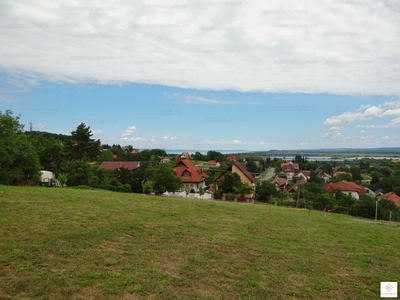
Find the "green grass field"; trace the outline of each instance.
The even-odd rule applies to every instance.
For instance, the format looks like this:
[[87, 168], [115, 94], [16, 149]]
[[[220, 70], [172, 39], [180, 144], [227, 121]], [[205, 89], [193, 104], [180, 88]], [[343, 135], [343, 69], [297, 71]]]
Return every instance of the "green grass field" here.
[[325, 215], [321, 212], [301, 210], [258, 204], [246, 204], [161, 197], [64, 188], [24, 187], [12, 187], [0, 186], [0, 299], [379, 299], [380, 281], [400, 281], [400, 227], [354, 221], [352, 217], [338, 214]]

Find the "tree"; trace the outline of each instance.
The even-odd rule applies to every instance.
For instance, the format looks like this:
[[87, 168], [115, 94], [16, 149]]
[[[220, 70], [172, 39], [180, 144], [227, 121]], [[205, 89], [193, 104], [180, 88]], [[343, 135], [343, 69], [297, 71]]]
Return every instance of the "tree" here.
[[153, 186], [154, 192], [158, 195], [160, 195], [167, 191], [169, 192], [173, 192], [177, 190], [181, 187], [182, 183], [181, 178], [175, 176], [171, 168], [167, 165], [162, 164], [147, 168], [146, 173], [145, 171], [146, 180], [149, 180], [153, 182]]
[[275, 185], [270, 182], [266, 181], [261, 182], [263, 183], [258, 183], [256, 187], [256, 192], [258, 196], [258, 200], [261, 201], [268, 201], [273, 196], [277, 196], [278, 194]]
[[237, 173], [229, 172], [225, 175], [225, 177], [221, 184], [223, 189], [223, 192], [226, 193], [231, 193], [235, 192], [235, 187], [238, 188], [242, 185], [240, 176]]
[[362, 177], [361, 172], [359, 168], [355, 166], [351, 166], [350, 170], [352, 175], [353, 180], [357, 181], [361, 181], [362, 179]]
[[27, 179], [38, 180], [40, 167], [38, 154], [27, 136], [22, 131], [24, 126], [19, 123], [19, 116], [13, 117], [12, 112], [8, 109], [4, 114], [0, 111], [0, 179], [0, 183], [5, 184], [15, 184]]
[[100, 152], [100, 140], [94, 141], [96, 140], [90, 139], [93, 135], [89, 125], [88, 127], [85, 123], [80, 123], [75, 131], [71, 131], [71, 152], [74, 158], [79, 160], [86, 159], [93, 161], [99, 156]]
[[68, 174], [64, 173], [60, 173], [58, 176], [58, 179], [62, 187], [63, 186], [65, 185], [68, 180]]
[[190, 192], [190, 187], [189, 186], [185, 186], [185, 189], [186, 199], [187, 197]]
[[249, 157], [248, 159], [247, 157], [246, 164], [247, 169], [250, 173], [254, 174], [258, 172], [258, 168], [257, 165], [252, 157]]
[[254, 187], [249, 185], [248, 183], [241, 183], [239, 187], [234, 186], [234, 191], [239, 194], [240, 194], [241, 197], [244, 197], [245, 195], [253, 193], [254, 189]]
[[200, 185], [199, 190], [199, 194], [201, 199], [203, 200], [202, 197], [205, 193], [205, 190], [202, 185], [201, 187]]

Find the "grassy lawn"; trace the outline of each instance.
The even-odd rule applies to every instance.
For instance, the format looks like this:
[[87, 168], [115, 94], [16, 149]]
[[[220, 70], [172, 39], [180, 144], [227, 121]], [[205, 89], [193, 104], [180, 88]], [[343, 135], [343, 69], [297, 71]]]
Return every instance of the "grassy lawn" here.
[[0, 186], [0, 299], [379, 299], [380, 281], [400, 281], [400, 227], [356, 222], [350, 216], [331, 214], [326, 216], [321, 212], [301, 210], [271, 206], [195, 200], [74, 189], [70, 188], [18, 187]]

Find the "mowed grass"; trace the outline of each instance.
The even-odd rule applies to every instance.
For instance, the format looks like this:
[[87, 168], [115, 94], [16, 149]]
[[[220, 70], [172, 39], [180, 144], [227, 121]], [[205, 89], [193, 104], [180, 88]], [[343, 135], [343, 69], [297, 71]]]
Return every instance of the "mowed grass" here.
[[353, 221], [351, 216], [318, 212], [271, 206], [184, 199], [74, 189], [69, 188], [17, 187], [0, 186], [0, 299], [379, 299], [380, 281], [398, 281], [400, 276], [400, 228], [396, 226], [378, 225]]

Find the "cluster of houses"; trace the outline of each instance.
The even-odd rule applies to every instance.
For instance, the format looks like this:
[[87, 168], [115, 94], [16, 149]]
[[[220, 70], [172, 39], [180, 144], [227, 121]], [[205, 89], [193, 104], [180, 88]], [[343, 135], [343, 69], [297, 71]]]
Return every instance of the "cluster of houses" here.
[[[212, 194], [219, 190], [222, 191], [222, 183], [227, 173], [230, 172], [237, 173], [241, 179], [242, 183], [255, 187], [257, 182], [255, 178], [239, 161], [241, 157], [233, 155], [227, 157], [227, 160], [234, 162], [217, 177], [214, 184], [207, 185], [206, 180], [210, 177], [199, 167], [194, 165], [188, 152], [184, 152], [176, 157], [176, 163], [173, 169], [175, 176], [181, 177], [182, 183], [181, 191], [188, 189], [198, 194], [200, 187]], [[316, 176], [324, 180], [325, 183], [324, 188], [328, 193], [332, 195], [338, 190], [357, 199], [362, 195], [366, 194], [379, 199], [387, 199], [392, 201], [400, 207], [400, 197], [392, 192], [384, 194], [380, 191], [373, 191], [366, 187], [350, 181], [329, 182], [333, 177], [337, 177], [341, 174], [348, 174], [340, 167], [333, 167], [331, 175], [325, 172], [321, 166], [313, 171]], [[285, 178], [277, 176], [272, 182], [276, 187], [277, 190], [284, 191], [291, 193], [296, 192], [300, 186], [305, 184], [310, 180], [311, 170], [300, 170], [298, 163], [290, 162], [283, 162], [281, 165], [281, 173], [285, 174]], [[105, 161], [98, 168], [111, 170], [118, 169], [122, 167], [131, 170], [133, 170], [140, 166], [140, 162], [128, 161], [114, 161], [116, 162]], [[215, 168], [221, 165], [214, 160], [210, 160], [207, 165], [211, 168]], [[169, 163], [171, 158], [163, 158], [159, 163]], [[254, 193], [245, 195], [244, 199], [253, 199]], [[288, 187], [288, 183], [296, 178], [296, 182], [292, 186]]]
[[[204, 172], [203, 169], [197, 166], [191, 161], [191, 156], [187, 151], [176, 157], [176, 163], [173, 169], [174, 175], [181, 178], [182, 182], [181, 191], [188, 189], [198, 194], [200, 187], [203, 187], [206, 192], [213, 193], [218, 190], [222, 190], [222, 183], [227, 173], [230, 172], [237, 173], [241, 179], [242, 183], [246, 183], [251, 186], [255, 187], [256, 183], [256, 180], [239, 161], [241, 157], [233, 155], [227, 157], [227, 160], [231, 161], [234, 163], [228, 167], [227, 167], [215, 181], [215, 184], [206, 185], [206, 181], [210, 176]], [[117, 161], [113, 162], [109, 161], [104, 161], [99, 167], [99, 169], [116, 170], [114, 169], [125, 168], [131, 170], [133, 170], [140, 166], [140, 162], [135, 161]], [[221, 164], [212, 159], [208, 164], [210, 168], [215, 168], [220, 166]], [[163, 158], [159, 163], [169, 163], [171, 159], [167, 158]], [[245, 199], [252, 199], [255, 195], [252, 193], [244, 196]]]
[[[334, 182], [329, 182], [333, 177], [337, 177], [341, 174], [349, 174], [340, 167], [332, 167], [332, 175], [325, 172], [321, 166], [314, 171], [316, 176], [324, 180], [325, 184], [323, 188], [331, 195], [334, 195], [335, 191], [338, 190], [342, 191], [344, 194], [349, 195], [358, 200], [360, 196], [365, 194], [378, 199], [385, 199], [393, 201], [396, 205], [400, 207], [400, 197], [395, 194], [396, 193], [391, 192], [384, 194], [380, 191], [373, 191], [366, 187], [350, 181], [345, 180], [333, 183]], [[299, 164], [291, 162], [285, 162], [281, 164], [281, 172], [285, 174], [287, 178], [277, 177], [271, 182], [276, 186], [277, 190], [284, 191], [291, 193], [296, 192], [300, 186], [305, 184], [310, 179], [311, 171], [309, 170], [299, 170]], [[289, 181], [294, 179], [295, 177], [297, 180], [294, 185], [288, 188]]]

